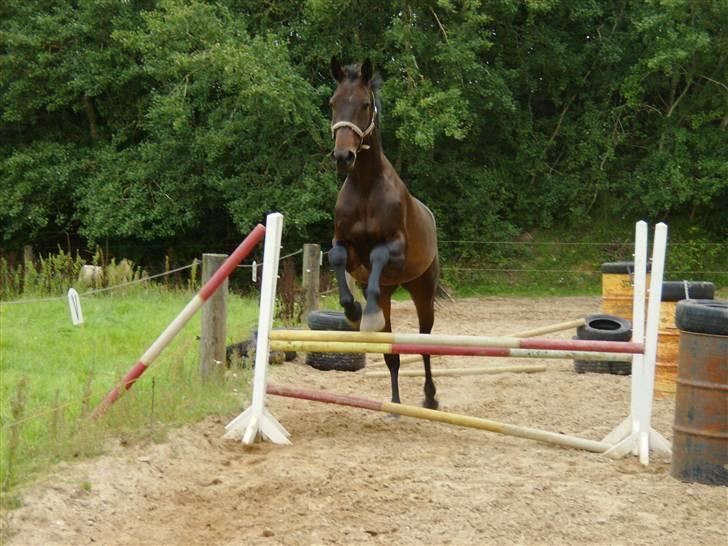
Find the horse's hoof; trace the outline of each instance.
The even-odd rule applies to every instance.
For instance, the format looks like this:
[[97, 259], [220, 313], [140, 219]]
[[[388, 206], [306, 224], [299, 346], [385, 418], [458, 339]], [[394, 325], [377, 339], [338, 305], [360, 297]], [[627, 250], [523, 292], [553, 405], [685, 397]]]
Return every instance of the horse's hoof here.
[[383, 330], [385, 325], [385, 321], [384, 316], [381, 310], [375, 313], [367, 314], [365, 313], [362, 318], [360, 325], [359, 330], [365, 332], [378, 332]]
[[425, 398], [422, 405], [424, 408], [434, 410], [438, 410], [439, 408], [439, 403], [437, 399], [433, 399], [429, 400]]
[[346, 307], [344, 312], [345, 318], [351, 327], [355, 330], [359, 330], [362, 317], [362, 308], [359, 302], [354, 301], [351, 305]]
[[360, 321], [355, 322], [345, 317], [348, 324], [352, 329], [354, 331], [359, 331], [360, 329]]

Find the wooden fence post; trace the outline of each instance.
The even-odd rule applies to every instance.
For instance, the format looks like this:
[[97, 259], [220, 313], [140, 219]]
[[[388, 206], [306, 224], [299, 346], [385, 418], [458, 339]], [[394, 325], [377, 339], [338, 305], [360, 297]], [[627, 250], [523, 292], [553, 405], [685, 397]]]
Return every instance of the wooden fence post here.
[[[200, 374], [203, 380], [208, 380], [211, 376], [221, 380], [224, 376], [225, 366], [227, 308], [228, 280], [226, 279], [213, 295], [206, 301], [201, 310], [200, 363]], [[224, 254], [203, 254], [202, 267], [202, 282], [203, 286], [219, 268], [228, 256]]]
[[319, 244], [304, 244], [303, 251], [303, 260], [302, 283], [304, 294], [304, 301], [303, 316], [305, 320], [310, 311], [318, 309], [318, 302], [320, 278], [320, 255], [321, 253]]
[[33, 264], [34, 258], [34, 250], [32, 245], [24, 245], [23, 249], [24, 263], [26, 267]]

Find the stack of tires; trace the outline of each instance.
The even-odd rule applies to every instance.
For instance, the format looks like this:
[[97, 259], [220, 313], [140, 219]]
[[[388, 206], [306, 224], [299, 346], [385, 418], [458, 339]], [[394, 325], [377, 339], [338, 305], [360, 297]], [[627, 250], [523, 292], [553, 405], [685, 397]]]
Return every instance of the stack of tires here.
[[[366, 355], [361, 353], [329, 353], [313, 352], [306, 355], [306, 363], [312, 367], [321, 370], [356, 371], [365, 367], [366, 363]], [[332, 311], [328, 310], [316, 310], [310, 312], [307, 319], [309, 329], [314, 330], [354, 331], [346, 320], [343, 312]]]
[[[632, 335], [632, 327], [630, 321], [615, 315], [603, 314], [585, 316], [585, 324], [577, 329], [577, 335], [572, 339], [601, 341], [630, 342]], [[584, 361], [574, 360], [574, 368], [577, 373], [602, 373], [620, 375], [631, 375], [631, 362], [603, 361]]]

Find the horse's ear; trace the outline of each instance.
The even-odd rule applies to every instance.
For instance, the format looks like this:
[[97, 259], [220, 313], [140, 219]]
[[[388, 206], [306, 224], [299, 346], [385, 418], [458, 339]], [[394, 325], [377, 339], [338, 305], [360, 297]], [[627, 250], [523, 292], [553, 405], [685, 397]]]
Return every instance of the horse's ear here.
[[337, 82], [341, 82], [344, 76], [342, 68], [338, 60], [335, 56], [332, 56], [330, 66], [332, 75]]
[[361, 67], [361, 73], [363, 81], [367, 83], [371, 80], [373, 73], [373, 69], [371, 60], [368, 57], [364, 62]]

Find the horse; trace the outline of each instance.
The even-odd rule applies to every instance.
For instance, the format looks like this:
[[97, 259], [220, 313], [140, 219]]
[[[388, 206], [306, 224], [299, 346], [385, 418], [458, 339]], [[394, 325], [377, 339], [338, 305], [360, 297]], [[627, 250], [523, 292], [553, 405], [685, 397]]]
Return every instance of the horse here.
[[[337, 84], [330, 101], [332, 112], [331, 133], [335, 143], [331, 155], [340, 174], [346, 174], [346, 178], [338, 194], [334, 212], [334, 234], [328, 260], [335, 272], [339, 290], [339, 301], [349, 324], [361, 331], [378, 331], [391, 332], [391, 296], [399, 285], [410, 294], [416, 308], [420, 333], [430, 334], [434, 321], [434, 307], [439, 278], [439, 266], [435, 217], [429, 208], [411, 194], [382, 150], [377, 93], [380, 77], [373, 74], [372, 62], [368, 58], [360, 65], [342, 66], [334, 56], [331, 60], [331, 72]], [[437, 409], [436, 389], [431, 374], [430, 355], [422, 354], [425, 376], [423, 407]], [[396, 354], [384, 354], [390, 374], [392, 403], [400, 403], [398, 380], [400, 357]], [[363, 311], [359, 302], [355, 300], [347, 283], [346, 272], [355, 279], [365, 293], [366, 301]]]

